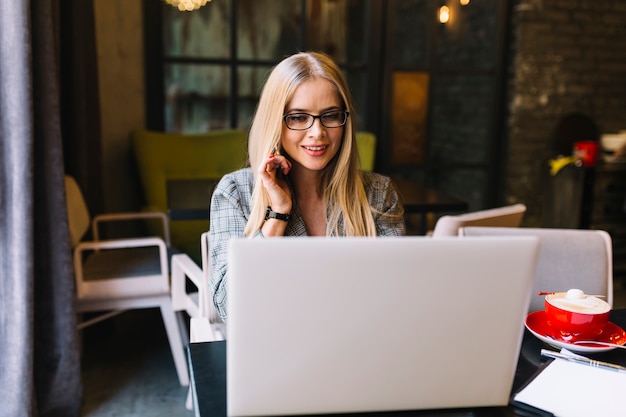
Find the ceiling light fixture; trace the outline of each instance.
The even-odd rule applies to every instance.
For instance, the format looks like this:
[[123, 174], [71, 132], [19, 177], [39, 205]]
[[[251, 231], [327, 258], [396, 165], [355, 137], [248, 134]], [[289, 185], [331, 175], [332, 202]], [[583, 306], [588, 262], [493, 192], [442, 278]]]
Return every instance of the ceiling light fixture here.
[[439, 8], [438, 15], [438, 19], [440, 23], [444, 24], [448, 22], [450, 18], [450, 9], [446, 6], [444, 5]]
[[166, 3], [178, 8], [181, 11], [192, 11], [198, 9], [203, 6], [212, 0], [165, 0]]

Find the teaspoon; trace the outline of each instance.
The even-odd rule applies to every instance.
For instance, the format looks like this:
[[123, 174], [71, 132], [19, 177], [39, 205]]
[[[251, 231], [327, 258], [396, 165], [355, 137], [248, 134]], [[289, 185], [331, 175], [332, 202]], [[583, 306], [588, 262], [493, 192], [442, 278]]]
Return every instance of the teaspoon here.
[[598, 341], [588, 341], [576, 340], [578, 341], [569, 342], [570, 344], [577, 345], [594, 345], [617, 348], [626, 349], [626, 346], [619, 344], [612, 343], [608, 342]]

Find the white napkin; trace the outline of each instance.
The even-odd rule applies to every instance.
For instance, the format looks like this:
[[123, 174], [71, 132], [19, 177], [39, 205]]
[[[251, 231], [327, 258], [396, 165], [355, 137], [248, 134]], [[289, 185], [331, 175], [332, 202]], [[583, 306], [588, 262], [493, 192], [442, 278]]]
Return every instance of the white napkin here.
[[626, 374], [566, 361], [567, 360], [555, 359], [525, 387], [513, 397], [516, 400], [550, 412], [559, 417], [574, 417], [607, 416], [619, 415], [624, 409], [624, 393], [626, 393]]

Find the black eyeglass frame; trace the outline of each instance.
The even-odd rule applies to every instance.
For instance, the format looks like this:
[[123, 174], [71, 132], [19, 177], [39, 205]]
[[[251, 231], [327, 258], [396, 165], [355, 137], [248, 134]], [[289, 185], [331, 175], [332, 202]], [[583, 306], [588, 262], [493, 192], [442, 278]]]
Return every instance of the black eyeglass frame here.
[[[323, 127], [328, 128], [337, 128], [345, 126], [345, 125], [350, 114], [347, 110], [333, 110], [326, 112], [319, 115], [314, 115], [307, 113], [303, 112], [299, 112], [291, 113], [283, 115], [283, 120], [287, 128], [291, 130], [300, 131], [307, 130], [311, 128], [315, 122], [315, 119], [319, 119]], [[286, 119], [291, 116], [295, 116], [297, 115], [304, 115], [308, 116], [312, 118], [310, 123], [307, 127], [303, 128], [294, 128], [290, 127]], [[326, 126], [322, 118], [326, 115], [335, 113], [342, 113], [344, 116], [344, 120], [340, 125], [336, 126]]]

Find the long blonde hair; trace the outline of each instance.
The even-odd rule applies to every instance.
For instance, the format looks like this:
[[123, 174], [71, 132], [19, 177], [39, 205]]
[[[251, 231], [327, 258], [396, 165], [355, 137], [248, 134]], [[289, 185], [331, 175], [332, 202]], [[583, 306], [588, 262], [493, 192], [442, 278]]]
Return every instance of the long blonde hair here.
[[[302, 52], [291, 56], [280, 62], [271, 72], [264, 86], [250, 131], [248, 149], [250, 164], [255, 174], [259, 163], [269, 155], [281, 149], [282, 124], [285, 107], [292, 98], [295, 91], [303, 82], [319, 78], [327, 80], [334, 86], [342, 101], [344, 107], [350, 114], [344, 127], [344, 135], [339, 152], [322, 172], [321, 185], [322, 195], [330, 214], [327, 220], [326, 236], [338, 236], [343, 225], [344, 236], [376, 236], [375, 222], [367, 198], [360, 172], [355, 135], [352, 120], [356, 117], [349, 88], [341, 71], [331, 58], [324, 54], [313, 52]], [[263, 224], [266, 207], [270, 204], [270, 200], [259, 178], [255, 177], [251, 213], [244, 232], [244, 236], [252, 236]]]

